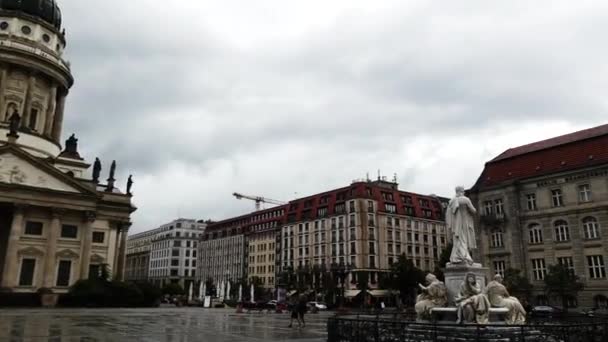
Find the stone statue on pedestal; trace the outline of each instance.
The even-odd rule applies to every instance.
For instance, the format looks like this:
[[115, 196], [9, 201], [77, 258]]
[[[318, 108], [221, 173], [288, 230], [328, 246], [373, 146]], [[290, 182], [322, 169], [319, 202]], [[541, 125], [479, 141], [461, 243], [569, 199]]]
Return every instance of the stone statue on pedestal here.
[[503, 279], [500, 274], [496, 274], [493, 281], [488, 284], [485, 291], [490, 302], [493, 307], [505, 308], [509, 310], [505, 318], [506, 324], [525, 324], [526, 312], [519, 300], [516, 297], [510, 296], [506, 288], [502, 283]]
[[482, 291], [482, 287], [477, 282], [476, 275], [472, 273], [468, 273], [460, 287], [460, 291], [455, 300], [457, 307], [457, 323], [470, 323], [474, 322], [480, 324], [487, 324], [489, 321], [489, 312], [491, 305], [486, 295]]
[[448, 301], [447, 294], [447, 290], [443, 282], [439, 281], [434, 274], [429, 273], [426, 277], [427, 287], [419, 283], [419, 287], [422, 292], [416, 299], [415, 310], [416, 311], [418, 320], [427, 320], [431, 318], [431, 310], [436, 307], [442, 307], [446, 305]]
[[94, 182], [97, 183], [99, 182], [99, 179], [102, 168], [101, 162], [100, 162], [99, 158], [96, 158], [95, 163], [94, 161], [93, 173], [92, 177]]
[[450, 258], [451, 264], [458, 264], [473, 265], [473, 261], [469, 250], [477, 248], [475, 236], [474, 223], [474, 216], [477, 212], [470, 200], [464, 194], [464, 189], [461, 185], [456, 188], [456, 195], [449, 203], [446, 214], [446, 225], [448, 229], [452, 234], [453, 246]]

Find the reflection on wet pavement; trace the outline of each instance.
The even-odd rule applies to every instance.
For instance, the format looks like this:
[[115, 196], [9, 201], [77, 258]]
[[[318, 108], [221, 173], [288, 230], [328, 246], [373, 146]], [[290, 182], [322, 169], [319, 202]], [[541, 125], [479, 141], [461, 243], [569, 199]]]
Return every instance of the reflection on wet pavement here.
[[154, 342], [158, 341], [179, 342], [204, 341], [208, 342], [223, 341], [281, 341], [320, 342], [326, 340], [326, 324], [329, 313], [306, 315], [307, 325], [304, 329], [288, 328], [289, 314], [261, 313], [237, 314], [233, 310], [190, 308], [160, 308], [158, 309], [60, 309], [48, 310], [4, 309], [0, 310], [0, 341], [21, 342], [114, 341], [139, 341]]

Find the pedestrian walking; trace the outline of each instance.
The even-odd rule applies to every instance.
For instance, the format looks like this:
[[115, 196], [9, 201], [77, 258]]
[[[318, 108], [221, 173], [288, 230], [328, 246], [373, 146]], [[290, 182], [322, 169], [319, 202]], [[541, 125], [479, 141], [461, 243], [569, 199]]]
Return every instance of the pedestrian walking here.
[[307, 310], [306, 297], [302, 296], [299, 301], [297, 305], [297, 309], [296, 309], [298, 317], [298, 323], [301, 323], [300, 327], [305, 327], [305, 323], [304, 316]]
[[290, 322], [288, 327], [291, 328], [292, 328], [293, 320], [295, 319], [298, 323], [300, 326], [299, 318], [298, 320], [298, 315], [297, 306], [294, 300], [291, 300], [289, 304], [288, 303], [288, 308], [290, 311]]

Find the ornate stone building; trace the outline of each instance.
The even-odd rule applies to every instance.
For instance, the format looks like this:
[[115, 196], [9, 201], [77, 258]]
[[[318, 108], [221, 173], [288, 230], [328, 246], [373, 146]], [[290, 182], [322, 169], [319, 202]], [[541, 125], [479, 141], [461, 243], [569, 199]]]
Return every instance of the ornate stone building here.
[[86, 278], [103, 264], [107, 264], [116, 278], [121, 278], [124, 270], [126, 238], [131, 214], [135, 209], [131, 202], [131, 195], [119, 191], [114, 185], [115, 163], [110, 169], [110, 175], [106, 184], [99, 184], [101, 163], [96, 161], [92, 178], [88, 172], [90, 165], [78, 154], [77, 139], [73, 136], [67, 140], [64, 149], [60, 146], [66, 96], [73, 82], [69, 64], [62, 57], [66, 42], [65, 32], [61, 29], [61, 12], [53, 0], [26, 1], [14, 0], [1, 0], [0, 5], [0, 286], [18, 292], [32, 292], [42, 287], [51, 288], [57, 292], [63, 292], [77, 280]]
[[578, 298], [569, 298], [569, 305], [583, 307], [608, 306], [608, 282], [606, 276], [606, 265], [608, 254], [608, 124], [562, 136], [510, 149], [488, 162], [470, 194], [480, 213], [479, 231], [481, 261], [495, 273], [503, 273], [508, 267], [522, 270], [533, 283], [535, 304], [550, 304], [562, 305], [560, 300], [546, 297], [544, 291], [544, 279], [549, 265], [564, 264], [582, 279], [586, 286]]

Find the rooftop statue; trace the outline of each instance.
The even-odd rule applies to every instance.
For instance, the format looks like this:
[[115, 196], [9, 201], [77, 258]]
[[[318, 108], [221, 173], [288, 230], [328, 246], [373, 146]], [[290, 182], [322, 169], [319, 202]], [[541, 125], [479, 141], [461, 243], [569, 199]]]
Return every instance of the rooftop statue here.
[[519, 300], [516, 297], [510, 296], [506, 288], [502, 283], [503, 279], [500, 274], [496, 274], [493, 281], [488, 284], [485, 291], [490, 302], [493, 307], [507, 308], [509, 310], [506, 316], [506, 324], [525, 324], [526, 312]]
[[472, 265], [473, 261], [469, 250], [477, 248], [475, 237], [474, 224], [474, 216], [477, 212], [469, 198], [464, 195], [464, 189], [461, 185], [456, 188], [456, 195], [449, 203], [446, 214], [446, 225], [448, 229], [453, 235], [453, 246], [450, 258], [451, 264], [461, 264]]

